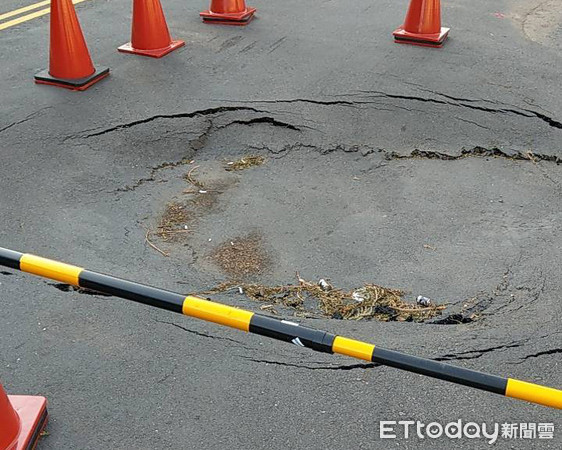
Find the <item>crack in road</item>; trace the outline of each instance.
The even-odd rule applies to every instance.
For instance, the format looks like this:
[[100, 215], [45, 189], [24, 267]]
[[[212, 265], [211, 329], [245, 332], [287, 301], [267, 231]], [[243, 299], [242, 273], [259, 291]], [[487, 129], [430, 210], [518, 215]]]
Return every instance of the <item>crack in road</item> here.
[[440, 152], [415, 149], [407, 155], [402, 155], [396, 152], [384, 152], [386, 160], [405, 159], [436, 159], [448, 161], [460, 160], [469, 157], [489, 157], [502, 158], [517, 161], [527, 161], [531, 162], [542, 161], [554, 163], [558, 165], [562, 164], [562, 158], [556, 156], [532, 152], [522, 153], [518, 151], [510, 154], [496, 147], [488, 148], [477, 146], [470, 149], [463, 149], [460, 154], [453, 155]]
[[141, 178], [131, 185], [127, 185], [123, 187], [117, 188], [109, 193], [126, 192], [133, 191], [147, 182], [151, 182], [156, 181], [155, 177], [158, 172], [163, 169], [178, 167], [178, 166], [190, 163], [191, 159], [186, 157], [178, 161], [169, 162], [165, 162], [151, 168], [148, 177]]
[[189, 329], [178, 324], [171, 322], [163, 321], [159, 320], [155, 320], [156, 322], [173, 326], [186, 332], [197, 336], [206, 338], [219, 340], [226, 341], [238, 344], [238, 345], [247, 350], [253, 351], [257, 350], [255, 348], [247, 347], [241, 342], [237, 340], [230, 338], [218, 336], [215, 336]]
[[[252, 362], [291, 367], [297, 368], [301, 368], [309, 370], [336, 370], [347, 371], [357, 369], [368, 369], [378, 367], [382, 364], [374, 363], [359, 364], [347, 365], [338, 365], [316, 366], [310, 366], [293, 363], [284, 362], [272, 360], [258, 359], [253, 358], [245, 356], [239, 355], [238, 357]], [[319, 362], [316, 364], [324, 364]]]
[[21, 124], [33, 119], [43, 111], [47, 109], [49, 109], [53, 107], [51, 106], [47, 106], [31, 113], [22, 119], [18, 121], [13, 122], [1, 128], [0, 129], [0, 133], [1, 133], [13, 127]]
[[267, 112], [255, 108], [242, 106], [219, 106], [221, 107], [209, 108], [186, 113], [160, 114], [151, 116], [147, 118], [134, 121], [114, 126], [89, 134], [78, 136], [76, 137], [85, 138], [94, 137], [129, 128], [139, 125], [148, 123], [158, 119], [168, 119], [191, 118], [210, 116], [222, 113], [237, 111], [248, 111], [258, 113], [263, 113]]
[[[199, 137], [188, 144], [191, 149], [197, 151], [204, 146], [208, 137], [213, 131], [223, 129], [236, 124], [251, 126], [255, 124], [266, 124], [299, 132], [304, 128], [315, 129], [304, 125], [296, 125], [277, 119], [271, 115], [256, 117], [248, 119], [237, 119], [220, 126], [214, 126], [212, 117], [222, 113], [235, 112], [272, 113], [255, 107], [245, 105], [235, 106], [224, 106], [197, 110], [190, 112], [156, 115], [96, 131], [88, 134], [76, 135], [66, 138], [89, 138], [96, 137], [148, 123], [158, 119], [170, 119], [208, 117], [208, 126]], [[499, 104], [490, 100], [462, 98], [424, 89], [423, 90], [446, 99], [429, 98], [412, 95], [393, 94], [370, 90], [359, 90], [360, 95], [370, 95], [376, 97], [457, 106], [490, 113], [515, 114], [521, 116], [538, 118], [555, 128], [562, 129], [562, 123], [537, 111], [516, 106], [499, 108], [475, 105], [476, 101]], [[406, 155], [379, 149], [387, 160], [420, 158], [422, 159], [457, 160], [469, 157], [496, 157], [519, 161], [541, 161], [552, 162], [558, 165], [562, 164], [562, 158], [554, 155], [530, 152], [515, 152], [509, 153], [498, 148], [486, 148], [477, 146], [471, 149], [463, 149], [460, 154], [454, 155], [440, 152], [415, 149]], [[305, 98], [241, 101], [237, 103], [258, 104], [277, 104], [306, 103], [324, 106], [346, 106], [371, 105], [378, 103], [371, 100], [320, 100]], [[293, 145], [288, 144], [278, 150], [265, 146], [261, 147], [270, 153], [277, 154], [286, 153], [297, 148], [316, 148], [322, 155], [336, 151], [353, 152], [361, 151], [358, 146], [349, 146], [338, 144], [325, 148], [311, 144], [298, 143]], [[146, 183], [155, 181], [157, 172], [163, 169], [175, 167], [186, 163], [190, 160], [185, 157], [178, 161], [167, 161], [149, 169], [149, 174], [130, 185], [114, 189], [111, 193], [132, 191]], [[457, 119], [486, 129], [490, 128], [473, 121], [461, 117]], [[375, 151], [368, 145], [369, 149], [360, 152], [365, 156]], [[19, 122], [30, 120], [38, 111]], [[3, 128], [0, 132], [16, 124]]]
[[[269, 116], [261, 117], [246, 120], [235, 120], [228, 123], [228, 124], [217, 127], [216, 129], [219, 130], [223, 129], [235, 124], [247, 125], [250, 126], [254, 124], [264, 123], [269, 124], [273, 126], [281, 127], [296, 131], [303, 131], [299, 127], [285, 122], [279, 121], [274, 118]], [[303, 127], [311, 129], [311, 127], [303, 126]]]
[[[314, 366], [288, 362], [275, 360], [253, 358], [253, 357], [242, 355], [235, 355], [239, 358], [261, 364], [268, 364], [287, 367], [299, 368], [309, 370], [323, 370], [346, 371], [358, 369], [364, 370], [381, 366], [383, 364], [373, 363], [368, 363], [344, 365], [332, 365]], [[470, 350], [454, 353], [449, 353], [439, 357], [430, 358], [435, 361], [442, 361], [465, 360], [479, 359], [486, 354], [506, 349], [522, 347], [531, 340], [527, 338], [519, 341], [513, 341], [512, 343], [480, 349]], [[166, 321], [156, 320], [156, 322], [173, 326], [191, 334], [201, 337], [226, 341], [234, 343], [244, 349], [252, 352], [259, 351], [259, 349], [246, 346], [241, 342], [231, 338], [215, 336], [192, 330], [175, 323]], [[519, 362], [509, 364], [521, 364], [526, 360], [532, 358], [536, 358], [541, 356], [562, 353], [562, 348], [556, 348], [527, 355], [521, 358]], [[310, 364], [324, 364], [324, 362], [317, 362], [311, 361]], [[550, 334], [538, 337], [541, 339], [551, 336]]]
[[[380, 366], [380, 364], [375, 363], [344, 365], [312, 366], [300, 365], [300, 364], [285, 362], [271, 360], [257, 359], [251, 357], [240, 355], [236, 355], [237, 357], [258, 363], [265, 363], [275, 365], [308, 369], [309, 370], [339, 370], [346, 371], [356, 369], [367, 369]], [[248, 347], [241, 342], [237, 340], [225, 337], [215, 336], [189, 329], [178, 324], [171, 322], [156, 320], [156, 322], [173, 326], [191, 334], [201, 337], [226, 341], [234, 343], [245, 349], [253, 352], [259, 350], [259, 349]], [[316, 364], [324, 364], [320, 362]]]
[[477, 359], [488, 353], [503, 349], [520, 347], [523, 346], [526, 341], [522, 341], [522, 342], [491, 347], [483, 349], [471, 350], [455, 353], [446, 354], [440, 357], [433, 358], [433, 360], [438, 361], [461, 360], [473, 359]]
[[520, 359], [520, 361], [514, 364], [520, 364], [524, 362], [526, 360], [532, 358], [537, 358], [541, 356], [562, 353], [562, 348], [556, 348], [554, 349], [553, 349], [542, 351], [532, 354], [527, 355]]
[[[512, 114], [529, 118], [536, 118], [543, 121], [551, 127], [558, 129], [562, 129], [562, 123], [544, 114], [537, 111], [525, 108], [515, 107], [496, 108], [474, 105], [470, 103], [485, 102], [496, 104], [502, 104], [494, 101], [470, 99], [452, 96], [434, 91], [424, 90], [453, 101], [449, 101], [412, 95], [392, 94], [381, 91], [365, 90], [358, 90], [362, 94], [374, 94], [378, 98], [384, 97], [385, 98], [430, 103], [460, 107], [481, 111], [489, 113]], [[307, 103], [325, 106], [330, 106], [339, 105], [343, 106], [370, 105], [378, 103], [371, 101], [343, 100], [324, 101], [305, 98], [297, 98], [293, 99], [262, 100], [246, 101], [241, 101], [236, 103], [268, 104], [291, 103]]]
[[[148, 182], [152, 182], [156, 181], [155, 175], [161, 170], [188, 164], [191, 162], [191, 157], [187, 156], [177, 161], [168, 161], [157, 165], [151, 168], [148, 177], [141, 178], [131, 185], [127, 185], [109, 192], [113, 194], [121, 192], [127, 192], [136, 190], [139, 187]], [[189, 141], [188, 147], [195, 152], [204, 146], [213, 127], [212, 121], [208, 120], [207, 122], [207, 126], [198, 137]]]
[[511, 108], [493, 108], [468, 104], [477, 100], [466, 99], [449, 96], [445, 94], [437, 93], [435, 94], [454, 100], [454, 102], [410, 95], [390, 94], [380, 91], [360, 90], [359, 92], [367, 94], [375, 94], [379, 97], [382, 97], [423, 102], [461, 107], [491, 113], [512, 114], [529, 118], [537, 118], [543, 121], [553, 128], [562, 129], [562, 123], [550, 117], [536, 111], [524, 108], [519, 108], [519, 110]]

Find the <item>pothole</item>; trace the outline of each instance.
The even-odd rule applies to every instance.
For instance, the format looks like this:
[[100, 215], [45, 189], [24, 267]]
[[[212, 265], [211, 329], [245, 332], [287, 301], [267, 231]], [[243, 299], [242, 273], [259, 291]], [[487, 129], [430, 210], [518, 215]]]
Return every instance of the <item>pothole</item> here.
[[382, 321], [422, 322], [441, 315], [446, 308], [445, 304], [435, 304], [427, 299], [414, 303], [404, 300], [405, 292], [401, 290], [388, 288], [370, 283], [350, 290], [346, 290], [334, 287], [330, 283], [323, 279], [317, 283], [305, 280], [297, 274], [298, 284], [280, 285], [271, 286], [260, 284], [226, 282], [202, 294], [213, 294], [236, 289], [249, 299], [263, 304], [261, 309], [276, 314], [275, 306], [283, 306], [292, 309], [298, 317], [314, 317], [320, 315], [327, 318], [350, 320], [361, 320], [370, 319]]

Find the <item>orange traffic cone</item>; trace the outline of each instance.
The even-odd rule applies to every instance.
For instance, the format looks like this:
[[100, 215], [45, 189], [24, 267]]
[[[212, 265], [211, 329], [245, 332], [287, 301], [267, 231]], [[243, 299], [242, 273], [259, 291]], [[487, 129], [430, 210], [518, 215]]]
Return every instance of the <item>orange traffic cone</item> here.
[[210, 9], [199, 13], [204, 22], [231, 25], [237, 25], [242, 26], [247, 24], [253, 18], [256, 8], [246, 7], [245, 0], [211, 0]]
[[132, 32], [131, 42], [125, 44], [117, 49], [121, 52], [129, 53], [159, 58], [186, 44], [180, 40], [172, 40], [169, 32], [164, 14], [159, 0], [133, 0], [133, 9]]
[[47, 403], [45, 397], [31, 396], [19, 396], [15, 395], [7, 396], [1, 384], [0, 385], [0, 449], [5, 450], [13, 450], [34, 449], [42, 431], [46, 424], [48, 416], [46, 407]]
[[51, 0], [50, 39], [50, 52], [49, 69], [35, 75], [35, 82], [39, 84], [47, 84], [81, 91], [86, 89], [93, 84], [109, 75], [109, 68], [95, 69], [93, 64], [71, 0]]
[[446, 39], [450, 29], [441, 27], [440, 8], [440, 0], [411, 0], [407, 14], [403, 25], [394, 31], [393, 35], [396, 43], [405, 43], [424, 46], [441, 47]]

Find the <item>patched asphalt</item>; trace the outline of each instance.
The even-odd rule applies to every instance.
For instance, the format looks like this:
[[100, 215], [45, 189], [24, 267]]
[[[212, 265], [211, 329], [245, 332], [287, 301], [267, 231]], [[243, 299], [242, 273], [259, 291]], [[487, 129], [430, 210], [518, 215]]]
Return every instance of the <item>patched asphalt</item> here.
[[[199, 19], [202, 2], [163, 2], [172, 36], [186, 41], [186, 46], [159, 60], [119, 54], [115, 49], [130, 38], [130, 2], [90, 0], [76, 7], [95, 65], [111, 67], [111, 76], [82, 93], [33, 85], [33, 73], [46, 67], [48, 56], [48, 16], [0, 31], [2, 105], [0, 109], [0, 246], [71, 262], [95, 270], [185, 293], [204, 291], [228, 279], [209, 257], [218, 244], [252, 233], [260, 235], [271, 264], [253, 280], [266, 284], [294, 283], [296, 270], [307, 279], [327, 278], [346, 289], [368, 282], [406, 290], [411, 301], [419, 294], [450, 304], [445, 314], [469, 310], [479, 320], [459, 325], [298, 318], [301, 323], [393, 349], [499, 375], [562, 388], [561, 327], [562, 120], [559, 6], [551, 2], [443, 1], [443, 24], [452, 28], [450, 39], [441, 50], [393, 44], [390, 33], [402, 22], [408, 1], [306, 2], [257, 2], [257, 18], [245, 28], [202, 25]], [[0, 275], [0, 379], [10, 393], [40, 394], [49, 398], [50, 423], [39, 449], [266, 448], [451, 448], [450, 439], [379, 439], [379, 420], [468, 421], [493, 423], [554, 422], [555, 440], [498, 439], [497, 448], [561, 448], [562, 422], [558, 411], [388, 368], [315, 352], [117, 299], [58, 289], [49, 281], [3, 269]], [[193, 176], [215, 189], [213, 200], [194, 208], [188, 236], [170, 244], [154, 236], [154, 243], [171, 255], [166, 258], [145, 243], [146, 229], [155, 230], [168, 202], [198, 200], [183, 176], [196, 165]], [[264, 156], [264, 165], [239, 172], [225, 172], [225, 163], [249, 154]], [[216, 300], [260, 312], [260, 306], [235, 292], [213, 296]], [[453, 443], [458, 448], [489, 448], [484, 440], [461, 439]], [[4, 11], [26, 5], [12, 2]]]

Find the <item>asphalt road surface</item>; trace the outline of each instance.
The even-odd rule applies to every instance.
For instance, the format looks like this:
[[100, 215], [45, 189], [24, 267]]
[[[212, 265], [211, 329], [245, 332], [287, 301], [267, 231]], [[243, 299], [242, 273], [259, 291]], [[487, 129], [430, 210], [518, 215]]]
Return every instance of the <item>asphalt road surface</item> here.
[[[421, 294], [448, 305], [445, 314], [472, 312], [477, 320], [458, 325], [294, 318], [289, 308], [278, 312], [291, 320], [386, 347], [499, 375], [562, 388], [562, 276], [562, 176], [561, 9], [557, 1], [443, 1], [443, 24], [453, 29], [443, 49], [433, 49], [393, 44], [390, 33], [403, 21], [407, 0], [255, 2], [258, 17], [244, 28], [204, 25], [197, 16], [204, 2], [167, 0], [163, 4], [173, 38], [186, 40], [186, 46], [159, 60], [117, 53], [116, 48], [130, 39], [131, 1], [87, 0], [76, 7], [95, 65], [111, 67], [111, 76], [82, 93], [33, 84], [33, 74], [46, 67], [48, 58], [48, 14], [0, 30], [0, 245], [181, 292], [202, 292], [230, 278], [210, 257], [219, 245], [249, 235], [259, 236], [268, 265], [250, 279], [263, 284], [295, 283], [295, 272], [308, 279], [326, 278], [347, 289], [369, 282], [407, 290], [410, 300]], [[0, 275], [0, 379], [9, 393], [44, 394], [49, 400], [50, 422], [39, 449], [189, 449], [257, 448], [284, 449], [489, 448], [486, 439], [380, 438], [380, 421], [511, 423], [553, 423], [554, 439], [498, 439], [495, 448], [561, 449], [562, 423], [559, 411], [388, 368], [315, 352], [117, 299], [58, 289], [52, 282], [5, 269]], [[155, 230], [170, 201], [194, 205], [187, 236], [169, 243], [153, 235], [153, 242], [167, 257], [146, 244], [146, 229]], [[225, 163], [249, 154], [264, 156], [264, 165], [239, 172], [225, 172]], [[212, 298], [256, 311], [262, 306], [233, 291]], [[209, 188], [210, 201], [203, 201], [184, 178], [197, 165], [192, 175]], [[32, 4], [13, 1], [3, 4], [0, 14]]]

